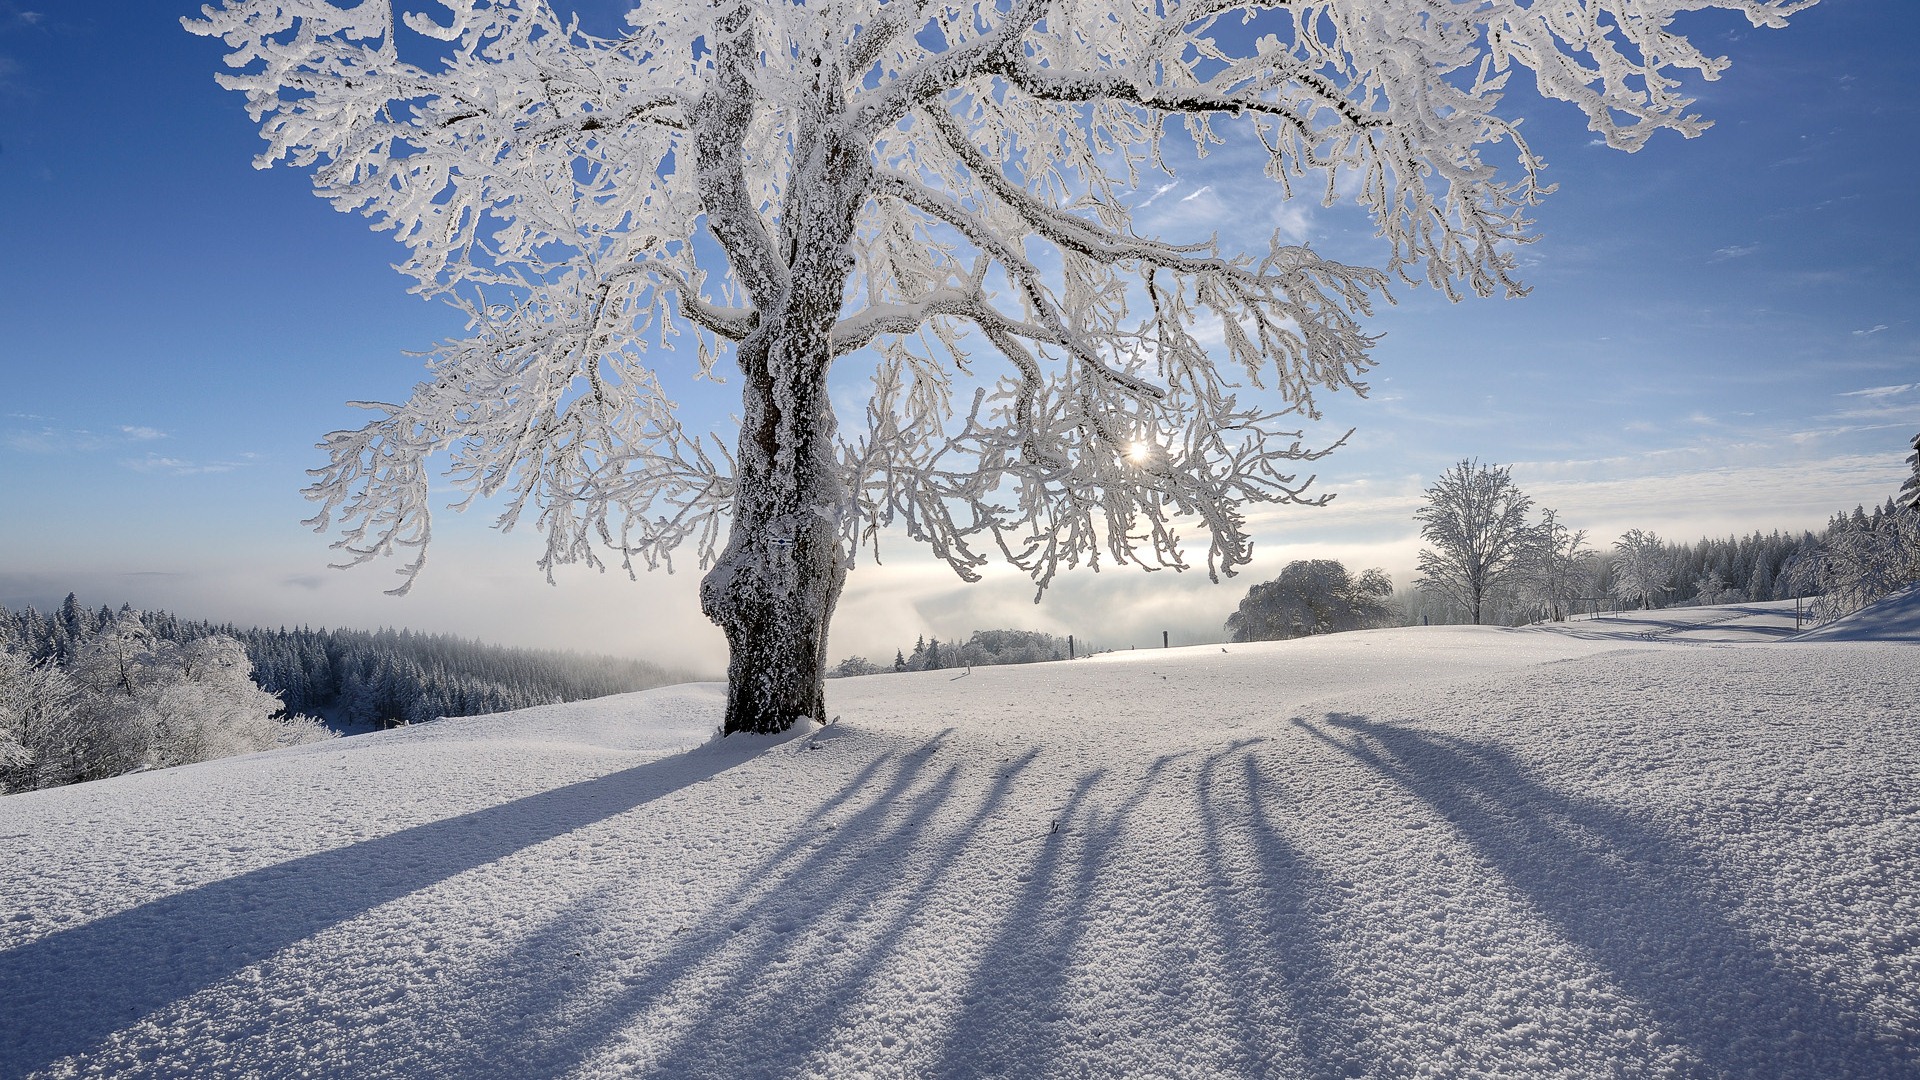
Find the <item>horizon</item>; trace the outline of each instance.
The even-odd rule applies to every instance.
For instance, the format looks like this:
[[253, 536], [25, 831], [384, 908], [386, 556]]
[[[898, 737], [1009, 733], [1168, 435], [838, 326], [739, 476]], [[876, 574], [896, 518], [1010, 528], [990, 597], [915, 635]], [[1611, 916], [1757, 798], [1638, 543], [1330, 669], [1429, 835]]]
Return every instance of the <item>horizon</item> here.
[[[1920, 278], [1910, 254], [1920, 219], [1904, 183], [1920, 156], [1920, 75], [1904, 68], [1897, 42], [1920, 38], [1920, 9], [1898, 0], [1825, 0], [1778, 31], [1754, 31], [1728, 13], [1695, 14], [1707, 50], [1733, 59], [1722, 79], [1689, 87], [1714, 127], [1694, 141], [1665, 134], [1635, 156], [1596, 147], [1572, 107], [1534, 102], [1519, 110], [1558, 190], [1535, 211], [1537, 243], [1521, 251], [1529, 298], [1448, 303], [1428, 289], [1397, 288], [1366, 326], [1382, 334], [1369, 399], [1331, 395], [1318, 445], [1355, 426], [1352, 441], [1316, 465], [1327, 508], [1253, 507], [1257, 561], [1216, 587], [1199, 571], [1176, 575], [1109, 567], [1064, 573], [1037, 607], [1025, 576], [999, 565], [973, 586], [900, 537], [859, 559], [834, 619], [832, 659], [1000, 627], [1149, 640], [1218, 631], [1247, 589], [1297, 558], [1331, 558], [1411, 584], [1420, 491], [1459, 459], [1511, 466], [1515, 484], [1603, 550], [1630, 527], [1676, 542], [1820, 529], [1832, 515], [1894, 496], [1920, 415], [1920, 331], [1909, 312]], [[407, 295], [391, 240], [314, 199], [300, 170], [249, 168], [262, 145], [237, 96], [214, 85], [222, 48], [179, 29], [180, 10], [114, 0], [73, 15], [0, 0], [0, 233], [12, 254], [0, 293], [7, 389], [0, 414], [0, 605], [52, 607], [68, 593], [226, 624], [409, 628], [515, 646], [623, 655], [706, 672], [725, 663], [724, 640], [697, 610], [697, 568], [623, 579], [562, 566], [551, 589], [532, 565], [541, 547], [530, 531], [495, 534], [484, 512], [437, 515], [435, 548], [413, 597], [386, 598], [391, 564], [330, 572], [328, 542], [299, 525], [315, 509], [298, 496], [325, 432], [357, 422], [345, 401], [395, 399], [422, 376], [416, 352], [459, 329], [446, 308]], [[1207, 161], [1141, 182], [1136, 219], [1167, 238], [1262, 242], [1270, 229], [1368, 263], [1368, 229], [1350, 210], [1283, 198], [1231, 143]], [[843, 407], [861, 393], [855, 362], [833, 388]], [[732, 388], [688, 407], [724, 417]], [[114, 117], [106, 136], [74, 116]]]

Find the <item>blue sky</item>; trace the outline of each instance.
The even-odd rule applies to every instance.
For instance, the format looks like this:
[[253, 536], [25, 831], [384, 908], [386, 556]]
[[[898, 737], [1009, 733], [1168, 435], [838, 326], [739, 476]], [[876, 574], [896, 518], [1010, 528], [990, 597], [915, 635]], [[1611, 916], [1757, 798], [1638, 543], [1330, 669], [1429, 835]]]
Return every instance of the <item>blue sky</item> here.
[[[1920, 209], [1913, 195], [1920, 148], [1920, 75], [1906, 60], [1920, 33], [1920, 7], [1909, 0], [1826, 0], [1783, 31], [1755, 31], [1729, 15], [1690, 16], [1708, 51], [1734, 58], [1723, 80], [1697, 86], [1698, 110], [1717, 124], [1699, 140], [1663, 137], [1635, 156], [1597, 147], [1572, 109], [1517, 100], [1558, 191], [1537, 212], [1539, 242], [1523, 251], [1531, 297], [1448, 304], [1429, 290], [1405, 291], [1373, 323], [1384, 334], [1370, 399], [1327, 402], [1330, 428], [1357, 427], [1351, 445], [1319, 464], [1332, 507], [1257, 512], [1259, 562], [1218, 587], [1199, 574], [1073, 573], [1038, 608], [1017, 572], [970, 587], [905, 543], [856, 571], [834, 627], [836, 657], [999, 625], [1050, 629], [1113, 645], [1213, 638], [1247, 587], [1298, 557], [1335, 557], [1410, 578], [1419, 489], [1461, 457], [1511, 464], [1519, 486], [1603, 543], [1636, 526], [1675, 538], [1818, 526], [1832, 511], [1887, 498], [1900, 486], [1906, 442], [1920, 427]], [[322, 433], [360, 422], [346, 400], [402, 398], [419, 373], [415, 352], [460, 329], [450, 309], [407, 295], [393, 241], [312, 197], [304, 173], [250, 168], [261, 144], [236, 95], [214, 85], [222, 48], [179, 29], [189, 4], [0, 0], [0, 446], [0, 605], [49, 604], [66, 593], [242, 623], [416, 626], [514, 643], [636, 653], [717, 671], [724, 647], [697, 612], [695, 573], [626, 579], [577, 570], [549, 588], [534, 569], [536, 537], [493, 533], [483, 517], [440, 515], [433, 561], [412, 597], [388, 599], [385, 567], [328, 571], [327, 539], [301, 528], [312, 508], [298, 495]], [[1243, 153], [1226, 152], [1182, 175], [1138, 217], [1170, 237], [1260, 243], [1275, 226], [1336, 256], [1372, 261], [1367, 227], [1353, 212], [1282, 200]]]

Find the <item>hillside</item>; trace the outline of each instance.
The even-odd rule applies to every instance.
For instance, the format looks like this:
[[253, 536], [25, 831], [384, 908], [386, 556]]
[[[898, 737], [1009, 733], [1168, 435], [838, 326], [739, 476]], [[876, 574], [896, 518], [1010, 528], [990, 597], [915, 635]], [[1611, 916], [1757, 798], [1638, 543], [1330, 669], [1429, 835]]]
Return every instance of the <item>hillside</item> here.
[[1891, 632], [1792, 640], [1792, 603], [1660, 611], [1540, 629], [1404, 628], [1271, 643], [1121, 653], [1067, 663], [855, 678], [829, 686], [836, 724], [775, 739], [713, 739], [721, 691], [705, 683], [435, 724], [0, 799], [0, 1075], [753, 1076], [1596, 1076], [1915, 1077], [1920, 1063], [1920, 641]]

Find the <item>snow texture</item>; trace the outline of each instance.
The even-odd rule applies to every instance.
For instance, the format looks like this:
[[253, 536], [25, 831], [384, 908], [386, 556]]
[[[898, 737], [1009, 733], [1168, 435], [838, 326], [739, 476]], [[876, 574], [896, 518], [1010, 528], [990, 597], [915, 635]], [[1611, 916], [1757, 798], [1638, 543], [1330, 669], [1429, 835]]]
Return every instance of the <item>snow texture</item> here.
[[1914, 593], [1797, 639], [1791, 602], [1635, 613], [1536, 629], [1410, 627], [1269, 643], [1116, 653], [1074, 662], [836, 680], [833, 725], [713, 740], [723, 689], [690, 685], [340, 740], [0, 799], [0, 1075], [662, 1076], [1915, 1077], [1920, 1065], [1920, 596]]

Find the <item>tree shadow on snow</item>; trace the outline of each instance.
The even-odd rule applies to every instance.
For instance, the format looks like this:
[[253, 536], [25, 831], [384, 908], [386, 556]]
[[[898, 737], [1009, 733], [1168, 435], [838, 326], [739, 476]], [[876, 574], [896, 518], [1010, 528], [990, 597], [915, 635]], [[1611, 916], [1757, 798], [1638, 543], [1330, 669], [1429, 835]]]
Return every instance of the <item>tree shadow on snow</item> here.
[[[1100, 1051], [1099, 1015], [1079, 1015], [1071, 996], [1076, 976], [1095, 978], [1102, 959], [1087, 946], [1088, 932], [1101, 917], [1102, 878], [1126, 872], [1127, 833], [1157, 826], [1145, 809], [1168, 795], [1196, 802], [1202, 828], [1200, 874], [1161, 885], [1178, 893], [1193, 921], [1158, 922], [1150, 945], [1160, 999], [1144, 1006], [1158, 1018], [1185, 1007], [1192, 1022], [1228, 1031], [1230, 1059], [1205, 1065], [1235, 1075], [1359, 1076], [1367, 1071], [1363, 1028], [1346, 1013], [1347, 992], [1324, 940], [1325, 928], [1308, 908], [1308, 897], [1325, 892], [1325, 884], [1302, 853], [1281, 835], [1266, 801], [1274, 791], [1248, 748], [1261, 740], [1245, 740], [1212, 754], [1188, 776], [1172, 768], [1188, 753], [1160, 757], [1125, 798], [1103, 807], [1093, 797], [1102, 773], [1081, 776], [1023, 877], [1023, 885], [978, 956], [940, 1057], [924, 1074], [937, 1077], [1008, 1077], [1057, 1072], [1076, 1051]], [[1229, 995], [1228, 1002], [1192, 997], [1202, 987]], [[1146, 891], [1129, 884], [1119, 894], [1139, 896]]]
[[[1197, 788], [1210, 882], [1205, 892], [1212, 900], [1231, 986], [1241, 997], [1230, 1019], [1242, 1057], [1235, 1072], [1249, 1076], [1281, 1075], [1293, 1054], [1304, 1060], [1304, 1076], [1357, 1077], [1373, 1073], [1367, 1025], [1355, 1012], [1349, 986], [1339, 977], [1337, 959], [1327, 944], [1327, 912], [1335, 887], [1282, 832], [1276, 819], [1286, 804], [1279, 785], [1244, 743], [1211, 757], [1199, 778]], [[1229, 783], [1237, 760], [1241, 784]]]
[[350, 845], [299, 857], [190, 889], [0, 952], [0, 1076], [20, 1076], [97, 1047], [115, 1032], [164, 1006], [198, 993], [279, 951], [386, 903], [715, 776], [744, 758], [745, 752], [719, 744]]
[[[1297, 720], [1296, 724], [1404, 787], [1448, 819], [1570, 941], [1585, 949], [1649, 1010], [1666, 1034], [1683, 1041], [1715, 1076], [1808, 1080], [1920, 1076], [1914, 1049], [1884, 1042], [1865, 1019], [1826, 998], [1807, 976], [1784, 963], [1713, 888], [1709, 867], [1682, 842], [1605, 804], [1557, 792], [1533, 778], [1519, 761], [1499, 747], [1332, 713], [1323, 726]], [[1327, 728], [1353, 734], [1351, 741], [1337, 738]]]
[[[644, 1033], [664, 1044], [648, 1073], [662, 1077], [770, 1075], [799, 1069], [834, 1023], [834, 1013], [890, 955], [955, 857], [987, 818], [1004, 809], [1007, 790], [1036, 754], [1015, 759], [968, 815], [966, 828], [932, 831], [955, 794], [958, 764], [936, 769], [931, 762], [945, 742], [944, 734], [905, 754], [885, 754], [869, 763], [808, 817], [818, 821], [863, 796], [865, 801], [827, 834], [806, 827], [741, 875], [739, 887], [709, 907], [710, 917], [614, 990], [578, 987], [571, 994], [531, 981], [498, 993], [443, 1003], [451, 1025], [474, 1033], [433, 1063], [437, 1075], [540, 1076], [569, 1072], [618, 1041], [641, 1018], [660, 1011], [686, 1019], [683, 1025]], [[555, 919], [516, 949], [503, 970], [541, 972], [563, 967], [595, 930], [590, 920]], [[838, 944], [856, 955], [823, 963], [809, 951]], [[820, 926], [845, 925], [848, 933], [820, 935]]]

